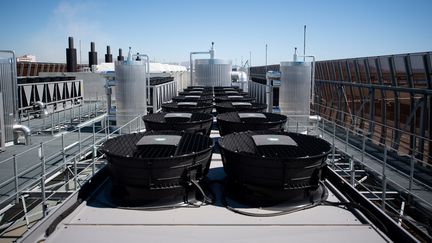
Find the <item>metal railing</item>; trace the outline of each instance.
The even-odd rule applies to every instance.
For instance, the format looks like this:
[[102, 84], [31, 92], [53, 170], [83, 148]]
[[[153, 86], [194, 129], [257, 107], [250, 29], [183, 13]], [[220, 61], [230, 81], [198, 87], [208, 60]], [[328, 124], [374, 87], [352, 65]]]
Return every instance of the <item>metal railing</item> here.
[[[428, 198], [432, 197], [432, 186], [425, 183], [416, 177], [416, 170], [415, 163], [421, 164], [424, 162], [417, 159], [411, 154], [405, 154], [382, 143], [367, 136], [367, 133], [363, 133], [346, 126], [339, 125], [332, 121], [319, 116], [315, 123], [304, 124], [300, 124], [294, 119], [289, 117], [287, 123], [296, 124], [295, 128], [292, 126], [286, 126], [287, 131], [298, 132], [298, 128], [306, 128], [308, 134], [318, 135], [329, 141], [333, 146], [330, 156], [331, 167], [339, 168], [334, 162], [336, 153], [340, 153], [345, 155], [345, 157], [351, 158], [352, 162], [362, 166], [366, 168], [368, 172], [377, 175], [381, 180], [382, 186], [381, 195], [371, 192], [376, 198], [383, 199], [382, 205], [387, 205], [385, 199], [389, 184], [397, 191], [401, 193], [407, 194], [409, 198], [415, 199], [432, 209], [432, 203]], [[390, 164], [388, 159], [391, 153], [397, 154], [398, 156], [410, 158], [410, 167], [409, 171], [403, 171]], [[382, 151], [371, 153], [366, 150], [367, 142], [372, 142], [377, 145], [382, 147]], [[355, 179], [355, 174], [348, 170], [349, 180], [352, 184], [357, 186], [363, 183]], [[360, 140], [362, 145], [359, 147], [348, 142], [353, 139]], [[375, 166], [371, 165], [367, 160], [372, 160]], [[342, 147], [337, 147], [337, 142], [344, 145]], [[342, 133], [344, 137], [337, 136]], [[383, 156], [377, 156], [378, 153]]]
[[249, 81], [248, 83], [248, 87], [250, 96], [254, 97], [258, 103], [266, 103], [266, 91], [267, 85], [258, 83], [257, 82]]
[[[111, 131], [108, 125], [108, 119], [103, 120], [98, 126], [97, 121], [93, 121], [85, 126], [80, 126], [75, 130], [56, 136], [50, 140], [43, 142], [0, 162], [0, 169], [5, 170], [10, 169], [6, 174], [13, 175], [0, 182], [0, 206], [5, 207], [10, 203], [18, 203], [23, 194], [33, 188], [38, 188], [42, 196], [41, 201], [41, 205], [46, 205], [46, 201], [51, 197], [47, 196], [46, 185], [57, 173], [67, 171], [74, 176], [66, 179], [63, 185], [67, 188], [68, 182], [73, 182], [71, 191], [79, 189], [82, 183], [81, 182], [91, 178], [97, 170], [97, 166], [100, 162], [96, 152], [98, 147], [109, 138], [125, 132], [125, 128], [129, 133], [141, 131], [144, 127], [140, 115], [135, 117], [123, 126]], [[78, 173], [78, 166], [87, 156], [91, 156], [91, 159], [86, 161], [86, 167], [80, 171], [91, 168], [91, 173], [83, 179], [82, 174]], [[85, 127], [92, 128], [92, 132], [82, 132]], [[43, 207], [43, 215], [46, 215], [47, 208]]]
[[150, 87], [152, 91], [151, 94], [151, 98], [148, 100], [152, 102], [149, 104], [152, 108], [153, 109], [153, 113], [159, 112], [162, 108], [162, 103], [169, 101], [177, 94], [177, 82], [175, 81], [171, 81], [173, 82], [169, 82], [157, 85], [151, 86]]
[[102, 100], [98, 100], [94, 102], [82, 102], [81, 104], [68, 107], [51, 112], [45, 115], [38, 110], [28, 110], [22, 111], [19, 115], [19, 119], [21, 124], [25, 125], [32, 128], [32, 133], [34, 134], [46, 132], [54, 134], [65, 130], [73, 125], [96, 116], [105, 110], [106, 103]]
[[[390, 126], [376, 121], [372, 121], [368, 119], [356, 116], [348, 127], [354, 131], [359, 134], [366, 134], [367, 140], [372, 142], [377, 145], [382, 146], [391, 147], [390, 151], [395, 153], [402, 157], [407, 156], [414, 159], [414, 162], [420, 164], [425, 167], [432, 166], [425, 161], [432, 160], [432, 158], [427, 153], [423, 152], [417, 150], [416, 146], [420, 140], [425, 140], [427, 144], [432, 142], [430, 138], [421, 136], [415, 133]], [[414, 137], [414, 142], [412, 147], [404, 143], [400, 143], [397, 149], [393, 147], [393, 142], [389, 136], [385, 141], [381, 142], [381, 137], [380, 132], [381, 128], [384, 128], [388, 134], [392, 134], [396, 133], [400, 134], [401, 138], [405, 138]], [[338, 110], [335, 108], [326, 106], [315, 103], [314, 108], [315, 112], [319, 115], [321, 115], [319, 110], [326, 109], [335, 112]], [[346, 122], [342, 120], [332, 120], [330, 117], [329, 121], [333, 123], [342, 124], [337, 126], [345, 127]], [[349, 113], [342, 111], [338, 111], [346, 117], [348, 117]], [[370, 134], [369, 132], [369, 127], [376, 127]], [[357, 125], [361, 123], [366, 125], [362, 128]], [[321, 118], [325, 118], [322, 115]], [[420, 158], [424, 158], [423, 160]]]

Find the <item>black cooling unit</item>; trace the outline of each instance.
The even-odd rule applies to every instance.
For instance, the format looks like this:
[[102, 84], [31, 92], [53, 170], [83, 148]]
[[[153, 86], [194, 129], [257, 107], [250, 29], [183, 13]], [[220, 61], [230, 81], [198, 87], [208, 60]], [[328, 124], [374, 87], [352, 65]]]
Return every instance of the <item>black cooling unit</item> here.
[[184, 90], [183, 92], [179, 92], [179, 95], [184, 96], [188, 96], [192, 95], [197, 96], [213, 96], [213, 91], [211, 90]]
[[212, 91], [213, 89], [213, 87], [205, 86], [189, 86], [183, 90], [186, 90], [184, 91], [195, 90], [208, 91]]
[[254, 102], [255, 100], [255, 98], [249, 96], [237, 95], [227, 95], [225, 96], [216, 96], [215, 98], [215, 102], [219, 103], [224, 102]]
[[213, 116], [209, 114], [203, 113], [153, 113], [142, 117], [145, 124], [146, 130], [157, 131], [167, 130], [182, 131], [196, 133], [200, 133], [205, 135], [209, 135], [211, 130], [213, 120]]
[[215, 97], [224, 96], [245, 96], [249, 94], [247, 92], [243, 92], [238, 90], [222, 90], [218, 91], [216, 90], [214, 91], [214, 95]]
[[237, 91], [241, 91], [241, 89], [237, 86], [216, 86], [212, 88], [215, 90], [213, 91], [231, 91], [235, 90]]
[[326, 158], [332, 148], [329, 143], [317, 137], [294, 133], [265, 131], [256, 132], [249, 132], [233, 133], [222, 137], [219, 141], [224, 168], [230, 182], [230, 191], [234, 191], [233, 195], [238, 199], [248, 204], [265, 205], [287, 201], [294, 204], [303, 204], [321, 200], [326, 196], [324, 187], [319, 183], [325, 178], [326, 164]]
[[219, 130], [221, 136], [236, 132], [249, 131], [247, 130], [254, 131], [263, 130], [282, 131], [287, 120], [286, 116], [280, 114], [270, 113], [248, 113], [229, 112], [217, 115], [217, 122]]
[[212, 103], [198, 102], [173, 102], [169, 103], [166, 103], [162, 104], [162, 110], [165, 112], [177, 112], [196, 113], [206, 113], [210, 114], [211, 113], [213, 109], [213, 105]]
[[176, 102], [195, 102], [208, 103], [212, 103], [213, 101], [213, 96], [211, 95], [182, 95], [174, 97], [171, 99]]
[[251, 102], [224, 102], [220, 103], [216, 103], [215, 107], [218, 114], [229, 112], [264, 112], [267, 107], [267, 105], [266, 104]]
[[212, 141], [209, 137], [198, 134], [174, 132], [175, 131], [157, 132], [149, 132], [123, 135], [110, 139], [104, 143], [100, 150], [106, 155], [108, 162], [108, 167], [111, 174], [113, 185], [111, 193], [115, 202], [122, 205], [139, 205], [145, 203], [168, 200], [181, 199], [186, 193], [191, 180], [199, 181], [205, 177], [208, 172], [211, 159], [213, 145]]

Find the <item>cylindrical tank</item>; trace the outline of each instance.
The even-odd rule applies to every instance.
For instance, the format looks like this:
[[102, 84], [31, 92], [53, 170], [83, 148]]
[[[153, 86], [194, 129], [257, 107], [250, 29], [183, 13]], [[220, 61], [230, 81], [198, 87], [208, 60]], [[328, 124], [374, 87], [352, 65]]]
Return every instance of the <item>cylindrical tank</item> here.
[[310, 108], [311, 75], [311, 62], [281, 62], [280, 68], [281, 76], [281, 80], [279, 97], [280, 112], [288, 117], [288, 124], [290, 131], [304, 132], [309, 122]]
[[195, 79], [193, 85], [198, 86], [231, 86], [231, 72], [232, 64], [230, 60], [218, 59], [195, 59]]
[[144, 115], [147, 113], [146, 92], [146, 66], [144, 61], [120, 61], [115, 63], [115, 73], [117, 82], [115, 91], [116, 97], [116, 114], [117, 126], [122, 126], [135, 117]]

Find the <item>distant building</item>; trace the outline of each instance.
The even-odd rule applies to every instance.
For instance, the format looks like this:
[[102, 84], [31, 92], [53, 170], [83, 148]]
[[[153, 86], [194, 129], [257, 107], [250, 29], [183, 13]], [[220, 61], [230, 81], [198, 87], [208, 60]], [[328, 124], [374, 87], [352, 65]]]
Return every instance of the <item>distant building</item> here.
[[36, 56], [27, 54], [19, 57], [17, 57], [17, 62], [36, 62]]

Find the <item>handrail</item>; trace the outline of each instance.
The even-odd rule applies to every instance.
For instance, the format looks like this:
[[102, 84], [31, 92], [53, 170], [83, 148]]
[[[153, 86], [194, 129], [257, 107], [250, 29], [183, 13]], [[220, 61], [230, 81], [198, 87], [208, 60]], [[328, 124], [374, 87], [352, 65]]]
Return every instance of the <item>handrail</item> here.
[[[382, 165], [399, 174], [403, 177], [409, 180], [410, 184], [416, 183], [417, 185], [422, 187], [426, 190], [432, 192], [432, 186], [426, 184], [419, 180], [415, 178], [413, 173], [414, 167], [411, 167], [409, 174], [405, 173], [390, 165], [387, 163]], [[318, 123], [314, 126], [303, 124], [304, 126], [313, 127], [317, 128], [316, 135], [319, 135], [319, 129], [323, 133], [330, 133], [324, 129], [325, 123], [329, 123], [333, 127], [333, 131], [337, 127], [346, 131], [352, 132], [353, 134], [357, 134], [364, 137], [366, 140], [366, 135], [364, 134], [359, 134], [355, 131], [349, 128], [335, 123], [325, 118], [321, 117], [320, 123], [322, 124], [321, 128]], [[418, 195], [417, 193], [409, 188], [403, 186], [392, 178], [386, 176], [386, 180], [391, 182], [392, 184], [401, 189], [404, 193], [407, 193], [417, 199], [424, 203], [432, 208], [432, 203]], [[364, 150], [356, 147], [348, 143], [347, 146], [377, 161], [381, 161], [380, 159]], [[378, 171], [366, 164], [358, 158], [354, 158], [355, 162], [364, 166], [373, 172], [377, 174], [382, 176], [384, 175], [382, 171]], [[334, 139], [338, 139], [340, 141], [346, 143], [342, 139], [337, 136], [335, 136], [335, 132], [329, 136], [334, 136]], [[350, 157], [352, 156], [348, 154], [342, 149], [344, 148], [339, 148], [338, 152], [345, 154]], [[388, 151], [394, 150], [393, 148], [383, 145], [388, 148], [382, 153], [388, 153]], [[397, 154], [400, 156], [409, 156], [412, 160], [414, 157], [407, 154]], [[289, 117], [288, 120], [294, 120]], [[312, 130], [309, 131], [312, 132]]]
[[[82, 156], [90, 151], [96, 146], [98, 146], [109, 138], [114, 135], [122, 129], [129, 126], [129, 127], [136, 122], [137, 126], [137, 131], [141, 131], [141, 114], [128, 121], [127, 123], [111, 132], [108, 132], [108, 127], [95, 131], [88, 136], [81, 138], [80, 134], [81, 126], [71, 132], [66, 133], [37, 145], [29, 149], [4, 160], [0, 162], [0, 165], [9, 162], [15, 163], [15, 171], [13, 176], [0, 183], [0, 188], [1, 188], [15, 181], [15, 192], [0, 201], [0, 206], [16, 197], [21, 193], [23, 184], [19, 182], [19, 178], [41, 167], [42, 163], [37, 163], [19, 172], [18, 173], [18, 158], [30, 152], [34, 153], [50, 143], [55, 142], [59, 143], [61, 139], [62, 145], [60, 149], [49, 154], [45, 154], [44, 150], [42, 151], [44, 159], [44, 165], [47, 165], [47, 169], [44, 175], [37, 175], [41, 177], [54, 172], [57, 170], [62, 168], [64, 164], [68, 164], [75, 160], [76, 158], [81, 159]], [[79, 139], [77, 143], [70, 147], [63, 143], [65, 136], [72, 135], [76, 136], [77, 130]], [[66, 149], [71, 150], [76, 149], [84, 144], [85, 146], [74, 153], [73, 155], [65, 156], [61, 159], [61, 154], [65, 155]], [[33, 178], [31, 184], [38, 183], [38, 180]], [[94, 127], [96, 120], [94, 120], [92, 124], [88, 124]], [[25, 182], [26, 187], [28, 187], [28, 181]], [[96, 140], [96, 134], [99, 134], [98, 138]], [[93, 139], [93, 141], [88, 144], [87, 143]], [[103, 138], [99, 136], [103, 134]], [[55, 158], [59, 158], [58, 162]]]

